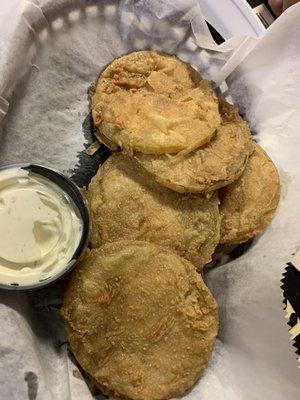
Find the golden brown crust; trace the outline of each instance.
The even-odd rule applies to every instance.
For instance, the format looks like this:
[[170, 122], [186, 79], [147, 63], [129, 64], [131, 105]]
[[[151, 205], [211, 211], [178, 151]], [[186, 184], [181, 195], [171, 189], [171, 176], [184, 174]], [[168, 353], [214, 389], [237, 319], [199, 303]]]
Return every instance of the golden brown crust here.
[[121, 399], [166, 399], [181, 395], [190, 390], [201, 374], [210, 358], [218, 327], [217, 304], [191, 263], [163, 248], [146, 242], [121, 241], [105, 245], [99, 249], [92, 250], [79, 268], [75, 270], [65, 296], [62, 312], [66, 325], [72, 351], [81, 365], [103, 391]]
[[88, 188], [87, 196], [93, 216], [93, 220], [98, 229], [102, 244], [124, 239], [133, 240], [143, 240], [152, 242], [168, 248], [190, 261], [199, 269], [209, 262], [219, 240], [220, 218], [218, 206], [219, 202], [216, 194], [210, 198], [206, 198], [196, 195], [181, 195], [158, 184], [146, 173], [130, 160], [120, 153], [114, 153], [99, 169], [98, 173], [94, 176]]
[[92, 96], [92, 114], [94, 123], [100, 134], [126, 151], [130, 154], [134, 151], [140, 151], [146, 154], [158, 154], [173, 153], [202, 145], [210, 140], [220, 123], [217, 99], [214, 97], [209, 83], [201, 78], [197, 72], [176, 57], [152, 51], [141, 51], [131, 53], [113, 61], [104, 71], [99, 78], [95, 92]]
[[250, 157], [243, 173], [240, 178], [219, 192], [221, 201], [220, 209], [221, 215], [221, 236], [220, 243], [224, 245], [232, 245], [244, 242], [261, 232], [270, 222], [277, 208], [280, 196], [280, 183], [278, 173], [275, 166], [272, 161], [260, 146], [254, 144], [254, 151]]
[[252, 141], [249, 129], [245, 121], [240, 117], [236, 108], [223, 100], [220, 100], [220, 111], [222, 119], [222, 124], [212, 139], [207, 144], [184, 156], [152, 155], [148, 155], [140, 153], [135, 153], [133, 157], [137, 163], [150, 173], [160, 184], [181, 193], [190, 192], [196, 192], [203, 193], [212, 191], [229, 184], [238, 178], [242, 173], [247, 161], [249, 155], [253, 150]]

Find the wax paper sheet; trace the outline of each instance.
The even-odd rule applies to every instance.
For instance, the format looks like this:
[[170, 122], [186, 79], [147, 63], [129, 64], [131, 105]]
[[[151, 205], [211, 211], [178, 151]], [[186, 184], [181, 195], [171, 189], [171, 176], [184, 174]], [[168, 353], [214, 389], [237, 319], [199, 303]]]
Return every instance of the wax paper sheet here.
[[[300, 29], [300, 6], [294, 6], [278, 19], [261, 39], [245, 38], [233, 38], [218, 47], [212, 40], [196, 0], [84, 1], [73, 0], [41, 1], [11, 0], [0, 4], [0, 164], [27, 161], [46, 164], [59, 169], [71, 176], [80, 185], [86, 185], [107, 153], [102, 153], [89, 157], [83, 150], [93, 141], [87, 91], [90, 84], [96, 80], [101, 69], [114, 58], [136, 49], [156, 49], [176, 54], [199, 69], [204, 76], [215, 81], [215, 87], [221, 85], [221, 91], [238, 105], [250, 124], [254, 136], [275, 161], [280, 171], [283, 194], [278, 212], [270, 227], [239, 257], [209, 270], [205, 278], [219, 304], [221, 325], [213, 356], [204, 375], [195, 387], [185, 398], [212, 400], [296, 400], [300, 397], [299, 371], [287, 328], [282, 301], [281, 280], [285, 265], [299, 246], [300, 200], [300, 96], [300, 58], [299, 51]], [[0, 344], [0, 400], [88, 400], [102, 396], [88, 385], [72, 359], [68, 356], [66, 338], [59, 312], [65, 281], [50, 287], [27, 294], [0, 292], [1, 339]]]

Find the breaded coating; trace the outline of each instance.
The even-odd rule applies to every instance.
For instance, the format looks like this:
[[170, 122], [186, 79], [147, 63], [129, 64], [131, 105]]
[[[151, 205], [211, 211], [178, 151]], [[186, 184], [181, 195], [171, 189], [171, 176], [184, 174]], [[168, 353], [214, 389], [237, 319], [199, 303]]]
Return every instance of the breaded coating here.
[[105, 394], [119, 399], [150, 400], [168, 399], [182, 395], [191, 389], [203, 371], [210, 358], [218, 329], [217, 303], [191, 263], [162, 247], [146, 242], [120, 241], [92, 250], [82, 264], [75, 270], [65, 295], [62, 312], [66, 326], [71, 350], [83, 368]]
[[88, 188], [87, 195], [94, 223], [99, 230], [101, 244], [124, 239], [149, 241], [166, 247], [192, 262], [199, 270], [207, 263], [211, 261], [211, 256], [219, 242], [220, 222], [220, 216], [218, 207], [219, 201], [216, 194], [209, 198], [205, 198], [198, 195], [181, 195], [156, 183], [153, 178], [136, 165], [129, 159], [120, 153], [114, 153], [99, 169], [97, 174], [93, 178]]
[[181, 193], [192, 192], [206, 193], [227, 185], [237, 179], [242, 173], [244, 169], [249, 155], [253, 150], [252, 140], [248, 126], [244, 120], [240, 117], [236, 108], [223, 100], [220, 100], [220, 112], [222, 119], [222, 123], [214, 136], [209, 143], [186, 155], [177, 155], [173, 156], [163, 155], [147, 155], [140, 153], [134, 154], [134, 158], [138, 164], [146, 170], [162, 185]]
[[220, 243], [224, 245], [232, 245], [244, 242], [258, 234], [269, 224], [275, 212], [279, 202], [280, 196], [280, 185], [279, 176], [276, 168], [272, 161], [265, 152], [259, 145], [255, 144], [254, 151], [250, 157], [245, 169], [243, 173], [239, 179], [219, 192], [221, 203], [220, 207], [221, 217], [221, 236]]
[[195, 148], [208, 142], [214, 134], [221, 122], [218, 110], [218, 101], [214, 96], [209, 82], [202, 79], [198, 73], [189, 66], [174, 56], [166, 55], [152, 51], [139, 51], [124, 56], [113, 61], [100, 76], [91, 100], [92, 113], [94, 124], [98, 131], [97, 137], [104, 136], [111, 142], [119, 146], [130, 154], [134, 151], [138, 151], [148, 154], [161, 154], [172, 153]]

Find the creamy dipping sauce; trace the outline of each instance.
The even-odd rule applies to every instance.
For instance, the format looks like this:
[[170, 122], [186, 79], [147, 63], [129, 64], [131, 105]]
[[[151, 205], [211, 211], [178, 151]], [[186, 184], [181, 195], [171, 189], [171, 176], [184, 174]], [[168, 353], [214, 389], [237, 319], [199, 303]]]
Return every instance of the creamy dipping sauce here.
[[20, 286], [34, 284], [54, 276], [63, 270], [66, 265], [72, 258], [78, 246], [82, 236], [83, 227], [82, 220], [78, 217], [76, 207], [70, 197], [56, 184], [43, 176], [21, 168], [11, 168], [0, 172], [0, 283], [5, 285], [16, 284]]

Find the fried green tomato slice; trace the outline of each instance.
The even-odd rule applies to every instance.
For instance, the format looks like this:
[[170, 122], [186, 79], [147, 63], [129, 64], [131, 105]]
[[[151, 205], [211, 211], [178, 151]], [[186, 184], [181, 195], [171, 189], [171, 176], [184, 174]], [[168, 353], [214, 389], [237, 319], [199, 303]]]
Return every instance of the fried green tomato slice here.
[[82, 367], [105, 394], [119, 399], [150, 400], [168, 399], [179, 396], [190, 390], [202, 373], [211, 356], [218, 329], [217, 303], [191, 263], [162, 247], [147, 242], [121, 241], [104, 245], [98, 249], [93, 249], [78, 268], [74, 272], [64, 298], [62, 313], [66, 326], [71, 350]]
[[219, 201], [216, 193], [210, 199], [197, 195], [181, 195], [156, 183], [154, 179], [137, 166], [129, 159], [120, 153], [116, 152], [99, 168], [98, 172], [93, 178], [87, 190], [87, 196], [90, 206], [93, 222], [98, 229], [101, 243], [112, 242], [124, 239], [149, 241], [167, 247], [179, 255], [189, 260], [199, 269], [211, 261], [211, 257], [219, 241], [220, 235], [220, 216], [218, 207]]
[[244, 120], [240, 117], [236, 108], [223, 100], [220, 100], [220, 112], [222, 119], [222, 123], [213, 138], [205, 145], [188, 154], [177, 155], [173, 156], [167, 155], [148, 155], [140, 153], [133, 154], [135, 161], [147, 171], [162, 185], [180, 193], [192, 192], [207, 193], [227, 185], [237, 179], [242, 173], [244, 169], [249, 155], [253, 150], [252, 140], [248, 126]]
[[220, 190], [219, 194], [221, 202], [220, 208], [221, 218], [221, 236], [220, 243], [227, 246], [242, 243], [250, 239], [261, 232], [267, 227], [273, 217], [279, 202], [280, 196], [280, 182], [278, 173], [276, 168], [272, 161], [265, 152], [259, 145], [255, 144], [254, 151], [250, 157], [243, 173], [240, 178], [230, 185]]
[[173, 153], [198, 147], [209, 141], [220, 124], [220, 118], [218, 110], [218, 101], [214, 96], [209, 82], [202, 79], [196, 71], [176, 57], [151, 51], [139, 51], [124, 56], [113, 61], [101, 74], [91, 99], [92, 114], [95, 127], [99, 132], [99, 136], [104, 136], [109, 141], [117, 145], [130, 154], [134, 151], [139, 151], [148, 154], [158, 154]]

